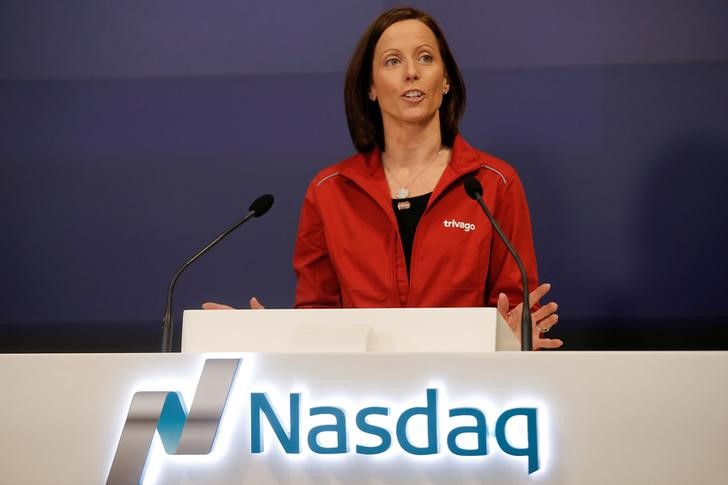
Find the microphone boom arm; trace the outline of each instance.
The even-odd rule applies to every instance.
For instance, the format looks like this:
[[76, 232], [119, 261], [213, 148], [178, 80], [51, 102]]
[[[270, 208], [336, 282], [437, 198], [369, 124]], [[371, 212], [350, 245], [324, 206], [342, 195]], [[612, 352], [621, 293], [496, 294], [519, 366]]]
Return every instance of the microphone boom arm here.
[[265, 214], [272, 207], [275, 198], [269, 194], [264, 194], [256, 199], [249, 207], [249, 212], [240, 220], [226, 230], [190, 259], [186, 262], [176, 271], [169, 284], [165, 310], [161, 328], [162, 332], [161, 352], [171, 352], [172, 348], [173, 334], [173, 322], [172, 305], [174, 288], [177, 281], [182, 272], [190, 265], [233, 231], [253, 217], [259, 217]]
[[530, 309], [530, 302], [527, 275], [525, 268], [517, 252], [489, 210], [482, 197], [482, 186], [473, 176], [465, 180], [465, 189], [467, 194], [479, 203], [494, 229], [513, 257], [520, 271], [523, 284], [523, 309], [521, 317], [521, 351], [530, 351], [533, 349], [532, 340], [532, 321]]
[[251, 210], [239, 221], [221, 234], [180, 267], [171, 279], [168, 289], [164, 317], [162, 323], [162, 343], [161, 352], [170, 352], [172, 347], [173, 333], [173, 324], [172, 305], [174, 288], [178, 279], [182, 272], [201, 256], [213, 247], [230, 233], [255, 215], [255, 211]]

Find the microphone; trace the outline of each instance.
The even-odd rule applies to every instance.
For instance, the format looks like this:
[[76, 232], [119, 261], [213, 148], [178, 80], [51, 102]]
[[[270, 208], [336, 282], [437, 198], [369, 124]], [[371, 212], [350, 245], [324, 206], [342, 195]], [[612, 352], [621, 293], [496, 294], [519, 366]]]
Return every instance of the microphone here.
[[468, 196], [478, 202], [498, 235], [514, 259], [520, 271], [523, 285], [523, 308], [521, 322], [521, 351], [532, 351], [532, 324], [530, 308], [528, 284], [525, 268], [517, 252], [489, 210], [482, 197], [483, 191], [482, 184], [472, 175], [464, 180], [464, 188]]
[[253, 201], [249, 207], [249, 211], [242, 219], [226, 230], [199, 252], [180, 267], [176, 272], [169, 283], [166, 306], [164, 316], [162, 323], [162, 339], [161, 352], [171, 352], [173, 336], [173, 327], [172, 302], [174, 287], [178, 278], [185, 269], [229, 234], [243, 224], [253, 217], [259, 217], [265, 214], [272, 206], [275, 198], [270, 194], [264, 194]]

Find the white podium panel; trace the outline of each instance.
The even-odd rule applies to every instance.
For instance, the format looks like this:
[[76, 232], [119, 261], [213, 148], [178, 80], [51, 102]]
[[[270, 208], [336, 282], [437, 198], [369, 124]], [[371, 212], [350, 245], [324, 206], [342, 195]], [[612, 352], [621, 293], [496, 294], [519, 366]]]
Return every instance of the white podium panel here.
[[182, 352], [223, 352], [234, 351], [257, 352], [336, 352], [490, 352], [498, 350], [520, 351], [520, 343], [495, 308], [369, 308], [365, 309], [247, 310], [186, 310], [183, 317]]
[[[352, 354], [149, 354], [0, 355], [0, 484], [102, 484], [115, 468], [114, 483], [137, 483], [134, 460], [143, 459], [145, 484], [444, 484], [530, 484], [589, 485], [636, 484], [725, 484], [725, 458], [728, 447], [728, 352], [503, 353], [431, 354], [356, 353]], [[150, 448], [128, 446], [138, 431], [150, 431]], [[160, 397], [156, 409], [149, 399], [141, 415], [137, 405], [143, 398]], [[173, 432], [175, 425], [182, 433], [176, 455]], [[166, 405], [180, 397], [181, 412]], [[119, 458], [117, 448], [139, 452]], [[223, 359], [225, 372], [212, 366]], [[217, 404], [221, 415], [212, 412]]]

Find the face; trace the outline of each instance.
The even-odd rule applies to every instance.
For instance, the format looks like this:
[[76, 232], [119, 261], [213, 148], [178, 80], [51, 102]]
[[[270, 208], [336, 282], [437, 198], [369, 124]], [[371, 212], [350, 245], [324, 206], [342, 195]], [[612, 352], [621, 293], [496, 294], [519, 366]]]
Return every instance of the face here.
[[417, 20], [405, 20], [393, 24], [384, 31], [376, 45], [373, 58], [372, 82], [369, 94], [370, 99], [378, 101], [385, 126], [392, 123], [418, 123], [439, 122], [439, 108], [442, 102], [442, 98], [449, 88], [444, 65], [434, 33], [423, 23]]

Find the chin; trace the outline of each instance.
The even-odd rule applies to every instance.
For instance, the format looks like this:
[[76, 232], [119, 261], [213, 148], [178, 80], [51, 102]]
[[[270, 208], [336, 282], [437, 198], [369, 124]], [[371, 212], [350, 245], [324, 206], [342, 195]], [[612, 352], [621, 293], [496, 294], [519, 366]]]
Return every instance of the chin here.
[[407, 113], [403, 113], [398, 119], [403, 122], [415, 124], [426, 124], [432, 121], [436, 116], [437, 112], [434, 113], [430, 112], [419, 112], [417, 113], [411, 112]]

